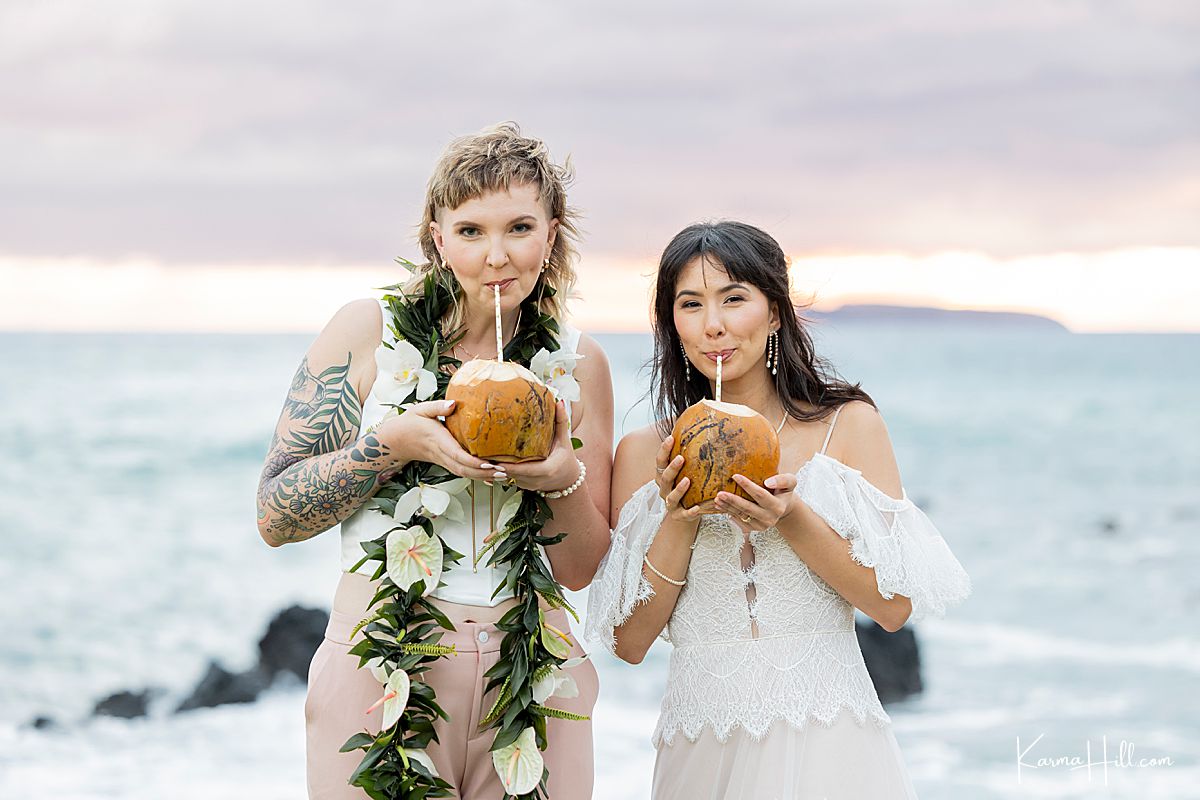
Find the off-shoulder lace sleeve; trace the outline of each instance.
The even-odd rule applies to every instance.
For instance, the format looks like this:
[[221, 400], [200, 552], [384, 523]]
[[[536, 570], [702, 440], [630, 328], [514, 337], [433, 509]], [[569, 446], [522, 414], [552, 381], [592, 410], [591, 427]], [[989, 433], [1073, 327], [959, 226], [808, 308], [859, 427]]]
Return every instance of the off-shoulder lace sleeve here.
[[600, 642], [612, 653], [615, 647], [614, 629], [627, 621], [636, 605], [650, 599], [654, 594], [652, 586], [642, 573], [642, 562], [665, 516], [665, 508], [655, 481], [650, 481], [635, 492], [622, 508], [616, 529], [612, 533], [610, 548], [601, 563], [589, 589], [585, 634], [587, 639]]
[[850, 554], [854, 561], [875, 570], [879, 592], [887, 600], [898, 594], [911, 598], [913, 621], [927, 617], [944, 615], [947, 609], [963, 601], [971, 592], [970, 579], [931, 520], [905, 495], [899, 500], [884, 493], [864, 478], [860, 472], [835, 460], [817, 458], [801, 472], [796, 490], [804, 501], [838, 533], [850, 543]]

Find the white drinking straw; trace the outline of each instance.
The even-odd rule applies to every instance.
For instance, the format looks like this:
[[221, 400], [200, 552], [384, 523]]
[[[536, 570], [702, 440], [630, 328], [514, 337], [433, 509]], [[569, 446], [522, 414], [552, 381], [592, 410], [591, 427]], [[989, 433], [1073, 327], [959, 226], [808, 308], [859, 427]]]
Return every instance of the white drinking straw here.
[[497, 355], [496, 360], [501, 362], [503, 361], [502, 342], [502, 327], [501, 316], [500, 289], [499, 285], [494, 285], [495, 309], [495, 319]]
[[717, 402], [721, 402], [722, 374], [722, 365], [723, 357], [718, 354], [717, 363], [716, 385], [715, 398]]

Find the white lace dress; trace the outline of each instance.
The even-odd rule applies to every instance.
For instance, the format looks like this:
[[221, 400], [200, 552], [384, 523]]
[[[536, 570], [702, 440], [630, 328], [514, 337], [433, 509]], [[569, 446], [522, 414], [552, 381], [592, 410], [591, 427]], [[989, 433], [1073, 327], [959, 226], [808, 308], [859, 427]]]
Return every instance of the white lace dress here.
[[[653, 795], [656, 800], [768, 800], [772, 798], [915, 798], [890, 722], [866, 670], [854, 631], [854, 608], [806, 565], [774, 528], [751, 534], [752, 560], [743, 564], [743, 535], [724, 514], [703, 516], [685, 584], [662, 638], [673, 643], [668, 682], [652, 744], [657, 748]], [[865, 480], [860, 472], [827, 455], [823, 449], [799, 470], [797, 492], [848, 544], [853, 560], [876, 570], [879, 591], [885, 599], [899, 593], [912, 599], [912, 620], [941, 613], [970, 594], [969, 578], [929, 519], [907, 498], [893, 499]], [[642, 560], [662, 522], [665, 507], [652, 481], [639, 489], [623, 507], [610, 547], [589, 592], [587, 635], [613, 649], [613, 629], [654, 592], [642, 572]]]

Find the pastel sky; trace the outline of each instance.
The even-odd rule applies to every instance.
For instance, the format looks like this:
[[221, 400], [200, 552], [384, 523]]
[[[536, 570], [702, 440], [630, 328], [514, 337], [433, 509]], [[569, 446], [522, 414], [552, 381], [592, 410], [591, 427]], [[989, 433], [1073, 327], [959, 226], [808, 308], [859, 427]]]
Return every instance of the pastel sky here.
[[413, 230], [432, 163], [450, 137], [513, 118], [577, 169], [571, 200], [587, 214], [579, 320], [593, 330], [643, 328], [647, 279], [663, 246], [677, 230], [696, 219], [730, 217], [758, 224], [775, 235], [792, 257], [796, 291], [825, 307], [860, 301], [1033, 311], [1081, 330], [1200, 330], [1200, 6], [1184, 0], [1085, 0], [1012, 3], [937, 0], [810, 2], [503, 3], [263, 2], [236, 5], [186, 0], [123, 0], [117, 5], [18, 0], [0, 5], [0, 329], [199, 330], [316, 330], [340, 304], [396, 279], [392, 256], [414, 256]]

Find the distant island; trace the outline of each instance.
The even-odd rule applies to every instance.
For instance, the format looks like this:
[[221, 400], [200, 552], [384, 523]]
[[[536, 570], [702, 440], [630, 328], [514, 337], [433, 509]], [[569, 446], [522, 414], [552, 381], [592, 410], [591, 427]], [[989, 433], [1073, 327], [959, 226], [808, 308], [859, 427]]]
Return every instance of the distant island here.
[[1068, 328], [1056, 320], [1034, 314], [972, 310], [954, 310], [938, 308], [873, 304], [848, 304], [830, 311], [807, 310], [802, 313], [805, 317], [816, 322], [853, 323], [881, 323], [964, 324], [1048, 331], [1071, 332]]

